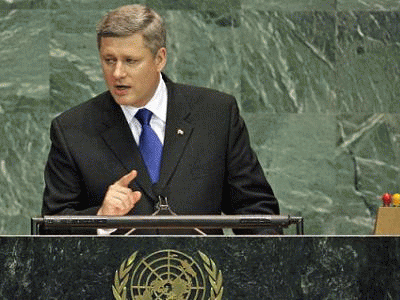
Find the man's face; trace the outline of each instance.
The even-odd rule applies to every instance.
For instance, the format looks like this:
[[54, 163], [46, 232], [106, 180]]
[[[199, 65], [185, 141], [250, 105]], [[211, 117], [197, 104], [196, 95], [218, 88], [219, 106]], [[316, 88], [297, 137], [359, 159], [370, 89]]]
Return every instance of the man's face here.
[[149, 48], [145, 46], [142, 34], [137, 33], [127, 37], [102, 37], [100, 47], [100, 58], [104, 77], [108, 88], [117, 103], [121, 105], [129, 105], [137, 107], [141, 107], [147, 104], [154, 94], [159, 83], [160, 73], [166, 63], [166, 48], [160, 48], [154, 57]]

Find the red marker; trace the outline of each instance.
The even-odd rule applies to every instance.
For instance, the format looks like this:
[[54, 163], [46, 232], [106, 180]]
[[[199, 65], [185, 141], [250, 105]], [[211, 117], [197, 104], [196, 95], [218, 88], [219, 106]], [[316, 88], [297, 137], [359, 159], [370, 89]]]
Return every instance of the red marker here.
[[382, 195], [382, 198], [383, 206], [387, 207], [391, 207], [390, 206], [392, 202], [392, 198], [391, 194], [387, 193], [386, 193]]

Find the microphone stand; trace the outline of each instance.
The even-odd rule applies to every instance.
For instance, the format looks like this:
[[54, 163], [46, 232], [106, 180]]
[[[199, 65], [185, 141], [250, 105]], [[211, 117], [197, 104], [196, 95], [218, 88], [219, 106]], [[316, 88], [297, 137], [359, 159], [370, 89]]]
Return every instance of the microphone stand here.
[[[161, 216], [170, 215], [177, 216], [177, 214], [172, 211], [168, 204], [168, 202], [167, 197], [164, 197], [160, 195], [159, 197], [159, 201], [156, 205], [156, 211], [151, 215], [153, 216], [157, 216], [157, 215]], [[208, 235], [201, 230], [197, 228], [193, 228], [196, 232], [203, 236], [207, 236]], [[135, 231], [136, 229], [137, 228], [132, 228], [132, 229], [125, 233], [124, 235], [129, 235]]]

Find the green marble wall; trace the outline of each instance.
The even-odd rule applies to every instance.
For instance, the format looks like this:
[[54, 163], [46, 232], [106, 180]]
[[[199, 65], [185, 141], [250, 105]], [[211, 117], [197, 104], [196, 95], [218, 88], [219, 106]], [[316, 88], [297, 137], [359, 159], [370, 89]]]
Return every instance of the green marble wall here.
[[[380, 194], [399, 192], [400, 118], [400, 2], [396, 0], [198, 0], [142, 0], [166, 17], [169, 30], [167, 74], [174, 80], [223, 90], [236, 96], [251, 133], [252, 143], [281, 204], [282, 213], [304, 216], [306, 234], [371, 234]], [[0, 121], [3, 125], [0, 129], [0, 234], [29, 234], [31, 217], [40, 213], [43, 184], [43, 170], [49, 147], [48, 133], [51, 118], [64, 110], [84, 101], [105, 89], [97, 57], [94, 28], [101, 15], [108, 10], [133, 1], [119, 0], [0, 0]]]

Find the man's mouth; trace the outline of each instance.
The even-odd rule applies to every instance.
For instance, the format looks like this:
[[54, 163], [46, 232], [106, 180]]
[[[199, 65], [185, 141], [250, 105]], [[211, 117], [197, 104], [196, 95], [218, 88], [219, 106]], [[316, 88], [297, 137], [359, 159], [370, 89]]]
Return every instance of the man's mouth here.
[[128, 85], [116, 85], [115, 84], [113, 93], [118, 96], [123, 97], [121, 96], [126, 96], [128, 94], [131, 87]]
[[114, 87], [118, 90], [125, 90], [131, 88], [127, 85], [117, 85]]

